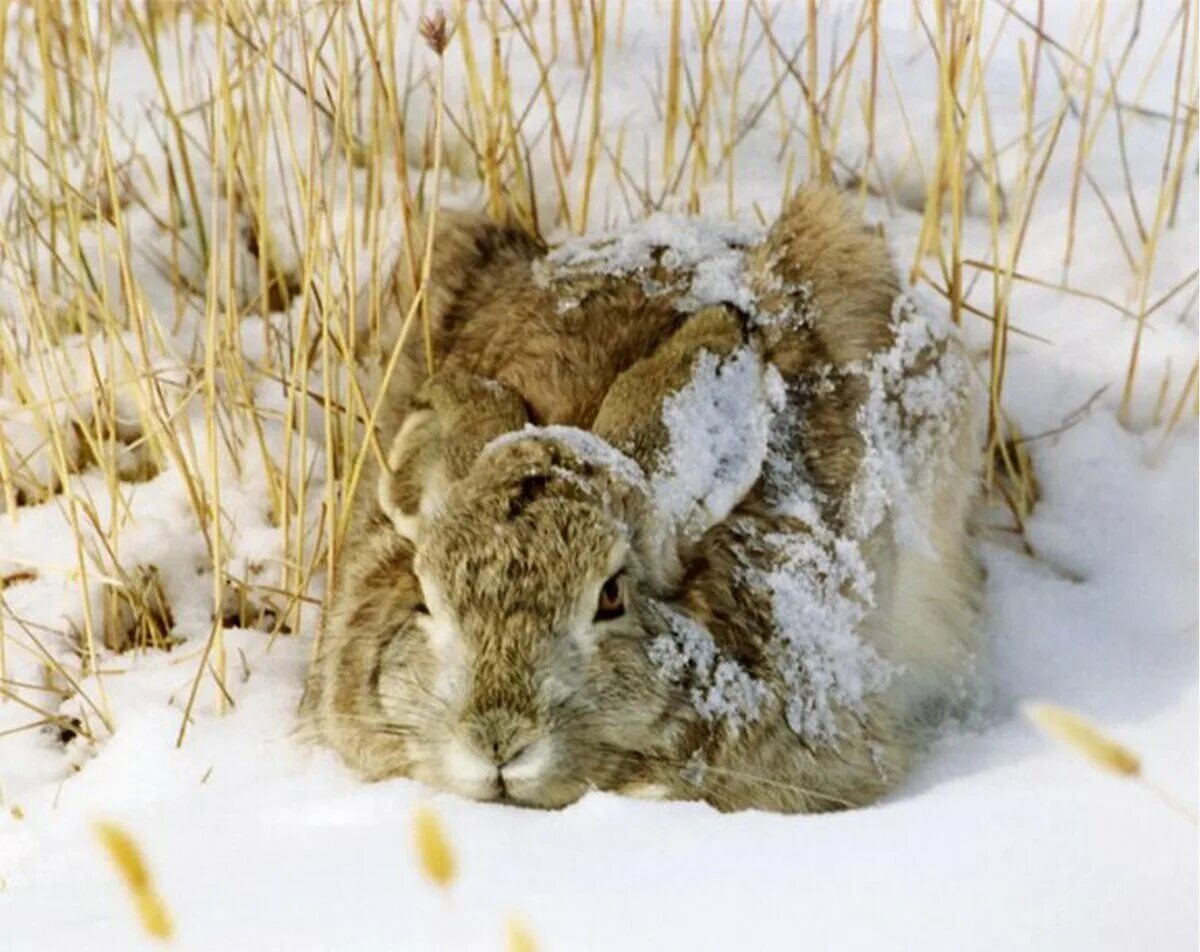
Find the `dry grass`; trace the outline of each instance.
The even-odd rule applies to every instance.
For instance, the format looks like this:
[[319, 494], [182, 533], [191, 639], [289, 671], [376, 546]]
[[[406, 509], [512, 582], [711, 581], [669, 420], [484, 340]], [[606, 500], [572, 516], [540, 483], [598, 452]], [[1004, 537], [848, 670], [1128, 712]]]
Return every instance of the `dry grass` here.
[[[880, 41], [879, 0], [850, 4], [852, 42], [840, 46], [821, 34], [818, 0], [806, 0], [807, 36], [779, 30], [779, 3], [663, 0], [656, 5], [670, 50], [649, 93], [664, 104], [658, 143], [639, 152], [605, 114], [612, 63], [626, 41], [627, 0], [476, 0], [450, 4], [444, 27], [413, 4], [271, 0], [79, 3], [0, 0], [0, 178], [19, 183], [0, 229], [0, 259], [9, 278], [0, 312], [0, 516], [15, 522], [29, 504], [52, 500], [76, 539], [69, 560], [0, 570], [0, 692], [47, 725], [58, 723], [43, 694], [16, 683], [13, 659], [32, 657], [81, 702], [91, 724], [112, 726], [100, 660], [111, 650], [168, 646], [172, 608], [131, 538], [130, 486], [169, 469], [179, 477], [188, 512], [203, 541], [212, 608], [180, 717], [180, 743], [203, 693], [219, 711], [230, 704], [225, 626], [263, 617], [271, 636], [297, 630], [331, 578], [347, 529], [348, 502], [373, 443], [373, 381], [428, 314], [419, 290], [397, 336], [390, 329], [390, 277], [399, 269], [418, 290], [429, 281], [429, 249], [404, 240], [415, 211], [436, 208], [447, 181], [475, 181], [493, 215], [511, 215], [538, 232], [581, 231], [670, 204], [706, 214], [773, 213], [742, 201], [738, 187], [749, 135], [767, 130], [788, 188], [810, 171], [897, 206], [903, 198], [878, 161], [879, 98], [897, 72]], [[1168, 432], [1196, 410], [1197, 367], [1178, 368], [1174, 379], [1147, 380], [1138, 359], [1150, 318], [1161, 308], [1195, 302], [1195, 272], [1156, 300], [1151, 279], [1160, 238], [1176, 222], [1181, 180], [1194, 172], [1197, 123], [1195, 0], [1166, 22], [1123, 24], [1122, 38], [1141, 28], [1177, 73], [1173, 110], [1156, 116], [1114, 93], [1131, 60], [1103, 43], [1105, 4], [1084, 5], [1070, 36], [1054, 36], [997, 0], [966, 0], [952, 5], [914, 4], [911, 23], [937, 51], [939, 103], [934, 164], [923, 170], [922, 228], [907, 273], [947, 301], [953, 319], [990, 325], [987, 465], [1020, 533], [1037, 496], [1030, 451], [1004, 411], [1013, 288], [1032, 281], [1022, 256], [1051, 158], [1068, 151], [1074, 170], [1060, 290], [1125, 315], [1135, 332], [1121, 388], [1121, 418], [1132, 425], [1135, 396], [1157, 393], [1156, 419]], [[1170, 127], [1157, 194], [1105, 194], [1090, 175], [1097, 130], [1116, 113]], [[984, 80], [993, 50], [984, 12], [999, 9], [1021, 43], [1023, 131], [1014, 142], [994, 141], [991, 120], [997, 106]], [[1083, 241], [1074, 231], [1079, 209], [1104, 206], [1113, 231], [1088, 238], [1121, 247], [1134, 293], [1122, 302], [1070, 283]], [[69, 578], [82, 594], [73, 631], [39, 631], [2, 602], [18, 586], [47, 573]], [[278, 565], [252, 567], [238, 553], [236, 492], [249, 473], [262, 489], [264, 519], [283, 539]], [[137, 51], [158, 94], [152, 115], [116, 115], [108, 49], [116, 44]], [[963, 251], [963, 229], [971, 198], [984, 209], [991, 254], [972, 258]], [[189, 70], [197, 29], [216, 37], [208, 83]], [[504, 66], [519, 58], [540, 80], [524, 99]], [[751, 63], [768, 63], [774, 81], [764, 96], [742, 82]], [[866, 146], [851, 163], [840, 145], [855, 136]], [[1047, 74], [1059, 79], [1052, 103], [1042, 102]], [[452, 96], [446, 76], [463, 78]]]
[[144, 929], [150, 936], [162, 940], [171, 939], [174, 929], [171, 917], [154, 884], [152, 876], [139, 848], [131, 836], [121, 826], [107, 821], [96, 823], [95, 835], [109, 856], [133, 899], [139, 919]]
[[537, 952], [537, 943], [531, 930], [520, 919], [510, 918], [507, 924], [506, 933], [506, 952]]
[[[94, 824], [94, 834], [109, 857], [132, 899], [137, 916], [144, 930], [155, 939], [168, 940], [174, 935], [174, 925], [171, 915], [157, 889], [150, 870], [136, 841], [123, 827], [110, 821], [99, 821]], [[429, 807], [420, 807], [413, 814], [413, 844], [417, 862], [424, 876], [440, 889], [447, 889], [457, 877], [457, 866], [452, 848], [437, 814]], [[505, 948], [512, 952], [536, 952], [537, 944], [532, 932], [524, 920], [511, 916], [505, 924]], [[23, 817], [19, 807], [13, 805], [12, 814], [17, 820]]]
[[440, 819], [430, 808], [422, 807], [415, 812], [413, 819], [413, 829], [416, 852], [423, 873], [439, 887], [446, 888], [453, 882], [456, 874], [456, 865], [453, 851], [443, 830]]
[[1131, 751], [1106, 736], [1096, 727], [1076, 713], [1056, 705], [1040, 703], [1026, 705], [1025, 714], [1040, 730], [1055, 739], [1072, 747], [1103, 769], [1122, 776], [1139, 776], [1141, 772], [1140, 759]]
[[1094, 765], [1107, 772], [1137, 781], [1165, 805], [1187, 819], [1194, 825], [1200, 825], [1200, 819], [1192, 808], [1159, 786], [1144, 774], [1140, 757], [1130, 749], [1107, 736], [1100, 729], [1078, 713], [1058, 705], [1030, 701], [1023, 706], [1025, 717], [1047, 736], [1074, 749]]

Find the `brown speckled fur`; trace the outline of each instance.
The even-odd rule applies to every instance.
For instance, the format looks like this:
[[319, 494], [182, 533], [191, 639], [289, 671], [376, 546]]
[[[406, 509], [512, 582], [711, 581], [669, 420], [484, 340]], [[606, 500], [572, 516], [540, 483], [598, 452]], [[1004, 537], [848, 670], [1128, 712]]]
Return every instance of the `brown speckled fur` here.
[[[787, 691], [764, 658], [773, 629], [769, 598], [742, 582], [736, 543], [748, 533], [790, 528], [764, 504], [761, 480], [727, 519], [694, 539], [661, 540], [648, 497], [567, 444], [549, 438], [510, 441], [479, 455], [489, 440], [530, 423], [587, 429], [653, 472], [664, 442], [662, 402], [686, 383], [701, 351], [723, 356], [749, 344], [774, 365], [789, 386], [788, 411], [801, 421], [795, 448], [812, 480], [834, 504], [846, 499], [865, 450], [854, 422], [866, 385], [849, 365], [892, 345], [891, 307], [900, 288], [884, 242], [830, 189], [806, 188], [797, 195], [763, 242], [748, 252], [750, 280], [765, 310], [802, 303], [812, 319], [754, 328], [729, 305], [683, 314], [670, 295], [647, 295], [640, 276], [534, 279], [545, 248], [523, 232], [455, 212], [440, 217], [431, 299], [438, 373], [425, 377], [419, 340], [409, 345], [388, 394], [382, 432], [388, 468], [366, 482], [308, 683], [303, 713], [313, 732], [366, 777], [410, 776], [465, 795], [547, 807], [562, 806], [595, 788], [653, 797], [706, 800], [721, 809], [828, 810], [869, 803], [900, 779], [916, 743], [913, 712], [962, 676], [971, 662], [980, 575], [966, 539], [976, 456], [968, 407], [964, 405], [946, 470], [936, 481], [930, 555], [901, 554], [883, 529], [868, 539], [863, 552], [877, 579], [875, 606], [860, 631], [884, 658], [908, 667], [901, 684], [868, 698], [864, 712], [841, 712], [836, 745], [806, 744], [786, 725], [781, 703]], [[662, 625], [655, 601], [667, 601], [707, 627], [720, 650], [771, 689], [761, 717], [736, 729], [702, 719], [683, 688], [662, 678], [645, 647]], [[626, 614], [614, 621], [592, 622], [600, 585], [620, 568]], [[818, 367], [834, 387], [804, 386]]]

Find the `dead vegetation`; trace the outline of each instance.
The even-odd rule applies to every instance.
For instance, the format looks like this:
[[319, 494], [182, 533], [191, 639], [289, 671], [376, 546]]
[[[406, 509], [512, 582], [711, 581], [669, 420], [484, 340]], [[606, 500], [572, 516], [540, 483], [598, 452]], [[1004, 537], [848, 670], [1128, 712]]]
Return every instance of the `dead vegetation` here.
[[[824, 34], [825, 4], [807, 0], [803, 34], [782, 29], [784, 3], [660, 0], [655, 7], [670, 48], [646, 94], [662, 105], [656, 141], [641, 143], [606, 116], [613, 63], [627, 41], [629, 0], [459, 0], [441, 18], [417, 4], [221, 0], [0, 3], [0, 176], [12, 183], [0, 213], [0, 517], [14, 522], [39, 503], [54, 506], [75, 541], [70, 555], [27, 566], [0, 556], [0, 692], [45, 725], [61, 720], [43, 693], [17, 677], [16, 656], [46, 667], [97, 723], [109, 723], [101, 660], [114, 652], [167, 648], [183, 637], [200, 643], [179, 732], [181, 742], [202, 686], [220, 710], [230, 704], [225, 630], [255, 626], [274, 636], [302, 630], [347, 539], [348, 500], [371, 452], [372, 376], [394, 362], [383, 352], [389, 275], [401, 268], [418, 290], [429, 280], [429, 249], [405, 240], [413, 214], [473, 185], [493, 215], [513, 216], [538, 233], [579, 232], [669, 206], [703, 214], [773, 216], [738, 192], [751, 135], [767, 131], [787, 192], [810, 173], [922, 215], [907, 276], [946, 301], [953, 320], [987, 324], [987, 473], [1018, 540], [1037, 502], [1036, 435], [1022, 434], [1004, 410], [1009, 341], [1027, 332], [1009, 306], [1016, 287], [1042, 284], [1022, 257], [1052, 157], [1074, 157], [1059, 290], [1125, 316], [1133, 332], [1118, 412], [1124, 425], [1171, 430], [1196, 412], [1197, 364], [1151, 380], [1138, 363], [1143, 339], [1163, 310], [1195, 307], [1195, 271], [1155, 298], [1151, 278], [1162, 234], [1176, 225], [1182, 180], [1196, 171], [1196, 2], [1183, 0], [1170, 16], [1112, 24], [1103, 3], [1085, 4], [1065, 36], [998, 0], [911, 4], [911, 28], [936, 52], [937, 130], [907, 128], [912, 161], [902, 170], [883, 168], [877, 128], [884, 96], [898, 81], [881, 36], [879, 0], [846, 4], [849, 42]], [[181, 631], [136, 516], [136, 485], [156, 486], [165, 473], [177, 482], [178, 518], [203, 540], [194, 564], [212, 605], [207, 629]], [[1124, 144], [1131, 121], [1168, 129], [1158, 192], [1106, 193], [1090, 172], [1100, 130], [1116, 117]], [[1071, 279], [1084, 245], [1075, 225], [1081, 208], [1104, 208], [1111, 230], [1087, 239], [1119, 246], [1129, 269], [1130, 297], [1116, 301]], [[999, 142], [986, 74], [1000, 31], [1020, 46], [1020, 136]], [[48, 632], [11, 605], [17, 589], [53, 575], [81, 593], [69, 622]], [[1134, 77], [1133, 41], [1155, 46], [1149, 68], [1174, 63], [1174, 103], [1160, 112], [1116, 92]], [[280, 535], [279, 553], [266, 565], [241, 539], [249, 515]], [[965, 221], [985, 220], [990, 254], [972, 258], [963, 245]], [[131, 115], [119, 108], [121, 82], [145, 82], [149, 106]], [[743, 82], [751, 62], [768, 62], [772, 81], [765, 92]], [[420, 333], [427, 311], [418, 292], [399, 338]], [[112, 49], [143, 64], [139, 75], [114, 75]], [[532, 91], [519, 89], [507, 66], [518, 60], [536, 75]], [[1138, 399], [1150, 393], [1153, 418], [1138, 417]]]

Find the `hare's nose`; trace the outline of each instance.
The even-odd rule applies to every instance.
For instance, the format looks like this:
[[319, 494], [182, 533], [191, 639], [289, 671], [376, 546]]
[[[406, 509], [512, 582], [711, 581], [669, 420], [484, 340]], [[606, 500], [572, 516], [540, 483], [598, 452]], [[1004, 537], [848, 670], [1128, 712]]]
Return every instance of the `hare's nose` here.
[[496, 741], [492, 745], [492, 760], [498, 767], [503, 768], [511, 764], [523, 755], [528, 749], [531, 744], [524, 742], [505, 746]]
[[497, 767], [502, 768], [510, 764], [523, 755], [530, 745], [531, 740], [527, 734], [512, 729], [499, 736], [493, 735], [490, 745], [487, 749], [492, 761]]
[[478, 725], [479, 733], [479, 745], [483, 754], [491, 759], [496, 766], [503, 767], [521, 755], [528, 746], [532, 738], [531, 725], [527, 725], [522, 719], [510, 716], [491, 715], [480, 718]]

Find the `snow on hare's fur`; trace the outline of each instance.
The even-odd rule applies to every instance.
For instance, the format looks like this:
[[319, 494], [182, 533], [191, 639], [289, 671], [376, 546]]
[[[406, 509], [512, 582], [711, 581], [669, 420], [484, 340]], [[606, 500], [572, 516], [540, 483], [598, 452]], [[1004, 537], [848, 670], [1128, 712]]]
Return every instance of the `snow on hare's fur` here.
[[[342, 556], [304, 706], [311, 729], [366, 777], [409, 776], [467, 796], [547, 807], [565, 806], [590, 789], [709, 802], [722, 809], [827, 810], [868, 803], [898, 781], [929, 720], [970, 691], [980, 577], [967, 537], [976, 459], [967, 375], [951, 336], [923, 319], [901, 293], [885, 244], [831, 189], [807, 188], [766, 233], [661, 216], [617, 232], [573, 241], [551, 252], [522, 231], [452, 212], [439, 218], [431, 297], [438, 371], [426, 377], [419, 343], [406, 351], [386, 401], [386, 464], [359, 501], [357, 526]], [[400, 276], [395, 291], [401, 305], [412, 294]]]

